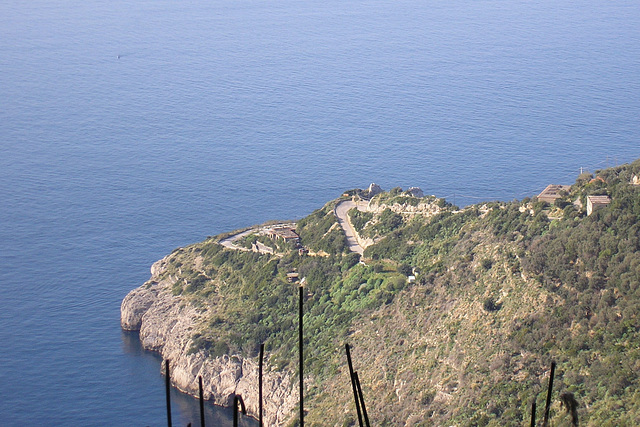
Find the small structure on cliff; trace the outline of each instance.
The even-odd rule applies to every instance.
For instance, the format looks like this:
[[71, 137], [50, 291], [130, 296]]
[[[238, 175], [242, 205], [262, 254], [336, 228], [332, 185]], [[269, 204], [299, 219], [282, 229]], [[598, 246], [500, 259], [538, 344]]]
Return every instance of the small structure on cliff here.
[[290, 227], [275, 227], [266, 231], [266, 234], [271, 238], [275, 240], [277, 239], [281, 239], [286, 242], [298, 242], [300, 239], [299, 235], [296, 232], [294, 228]]
[[596, 196], [587, 196], [587, 215], [591, 215], [595, 210], [599, 209], [608, 205], [611, 201], [610, 197], [605, 195], [600, 195]]
[[537, 196], [538, 200], [549, 203], [553, 203], [557, 199], [561, 197], [570, 190], [570, 185], [562, 185], [550, 184]]

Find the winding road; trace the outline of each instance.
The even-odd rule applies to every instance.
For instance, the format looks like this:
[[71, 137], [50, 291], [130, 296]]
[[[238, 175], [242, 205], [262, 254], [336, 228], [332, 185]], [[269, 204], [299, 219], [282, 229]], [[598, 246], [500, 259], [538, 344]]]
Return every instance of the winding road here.
[[230, 249], [236, 250], [249, 251], [249, 249], [235, 245], [234, 242], [246, 236], [259, 230], [259, 227], [255, 227], [244, 231], [237, 234], [232, 235], [219, 241], [221, 245]]
[[334, 212], [338, 220], [339, 225], [341, 226], [345, 234], [348, 246], [351, 251], [363, 255], [364, 249], [358, 242], [357, 234], [348, 218], [348, 211], [354, 208], [357, 208], [357, 204], [352, 201], [348, 200], [339, 202], [335, 207]]
[[[365, 248], [359, 243], [359, 239], [357, 233], [348, 218], [348, 211], [354, 208], [358, 208], [358, 204], [350, 200], [346, 200], [338, 203], [334, 208], [334, 212], [345, 235], [349, 249], [353, 252], [363, 255]], [[236, 241], [252, 233], [256, 233], [262, 229], [268, 227], [263, 225], [248, 229], [236, 234], [227, 237], [219, 241], [220, 244], [227, 248], [235, 250], [250, 251], [250, 249], [235, 245]], [[261, 248], [258, 242], [258, 247], [261, 253], [273, 253], [273, 250], [268, 251], [267, 247]]]
[[[241, 232], [229, 236], [219, 241], [218, 243], [225, 247], [233, 250], [248, 251], [252, 251], [252, 250], [235, 244], [235, 242], [250, 234], [256, 234], [266, 230], [284, 226], [288, 226], [295, 229], [296, 224], [293, 222], [277, 222], [275, 223], [271, 223], [267, 225], [263, 224], [264, 225], [255, 226]], [[267, 254], [275, 254], [275, 250], [259, 242], [255, 244], [258, 253]]]

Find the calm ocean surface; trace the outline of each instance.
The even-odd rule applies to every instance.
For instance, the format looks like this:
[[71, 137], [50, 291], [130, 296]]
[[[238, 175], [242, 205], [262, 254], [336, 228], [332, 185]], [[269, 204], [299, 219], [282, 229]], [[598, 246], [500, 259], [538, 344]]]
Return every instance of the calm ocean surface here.
[[[640, 7], [636, 1], [533, 2], [515, 1], [436, 1], [232, 0], [175, 2], [162, 0], [4, 1], [0, 4], [0, 425], [156, 426], [165, 424], [164, 392], [158, 356], [141, 351], [136, 335], [120, 331], [119, 312], [121, 298], [148, 278], [150, 265], [176, 247], [199, 241], [210, 235], [272, 219], [300, 218], [346, 190], [375, 182], [386, 188], [416, 186], [461, 205], [487, 200], [507, 200], [535, 195], [550, 183], [572, 184], [581, 167], [593, 170], [640, 158]], [[174, 424], [197, 422], [196, 400], [174, 393]], [[209, 425], [230, 425], [230, 412], [209, 408]]]

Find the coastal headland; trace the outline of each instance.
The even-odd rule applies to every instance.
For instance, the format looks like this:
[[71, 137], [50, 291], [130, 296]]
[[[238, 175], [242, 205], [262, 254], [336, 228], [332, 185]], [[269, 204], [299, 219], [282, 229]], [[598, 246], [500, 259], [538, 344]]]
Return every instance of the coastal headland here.
[[[311, 425], [355, 425], [357, 421], [343, 345], [349, 343], [373, 425], [520, 425], [530, 418], [531, 402], [544, 407], [551, 360], [558, 364], [550, 413], [559, 424], [577, 415], [584, 425], [632, 425], [640, 422], [638, 347], [640, 294], [640, 160], [630, 164], [579, 175], [574, 183], [553, 184], [552, 189], [519, 201], [482, 203], [461, 208], [434, 196], [424, 196], [420, 189], [353, 189], [300, 220], [266, 224], [215, 237], [175, 250], [152, 266], [150, 279], [122, 300], [121, 319], [123, 329], [139, 331], [143, 347], [171, 360], [175, 387], [196, 395], [198, 375], [204, 377], [205, 397], [216, 404], [228, 406], [234, 393], [242, 395], [250, 415], [257, 416], [257, 359], [259, 344], [265, 344], [265, 425], [295, 425], [299, 398], [297, 388], [297, 290], [302, 284], [305, 298], [305, 421]], [[560, 404], [570, 395], [578, 404], [574, 413], [566, 412]]]

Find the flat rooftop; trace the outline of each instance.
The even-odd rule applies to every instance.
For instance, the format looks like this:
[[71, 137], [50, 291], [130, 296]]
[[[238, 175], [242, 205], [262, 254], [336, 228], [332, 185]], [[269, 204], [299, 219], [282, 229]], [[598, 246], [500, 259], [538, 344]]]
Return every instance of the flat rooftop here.
[[592, 204], [609, 204], [611, 201], [610, 197], [606, 195], [590, 195], [592, 196], [587, 196], [589, 201], [590, 200]]
[[281, 228], [274, 228], [270, 230], [270, 232], [286, 240], [293, 239], [299, 239], [299, 235], [297, 234], [293, 228], [287, 227], [283, 227]]
[[561, 192], [568, 192], [572, 186], [566, 185], [549, 184], [537, 197], [541, 200], [546, 201], [552, 201], [560, 197], [561, 197]]

